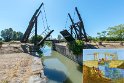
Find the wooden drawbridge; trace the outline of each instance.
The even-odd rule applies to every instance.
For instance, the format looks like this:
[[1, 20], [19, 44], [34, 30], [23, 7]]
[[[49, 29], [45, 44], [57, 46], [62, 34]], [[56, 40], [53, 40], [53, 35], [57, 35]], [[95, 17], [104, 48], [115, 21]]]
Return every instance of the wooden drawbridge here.
[[43, 44], [45, 40], [49, 37], [54, 30], [50, 30], [44, 37], [40, 42], [37, 42], [37, 21], [39, 14], [40, 16], [41, 10], [40, 11], [41, 7], [45, 4], [41, 3], [41, 4], [38, 9], [37, 9], [32, 17], [26, 30], [21, 41], [21, 43], [27, 43], [30, 35], [33, 28], [34, 26], [35, 28], [35, 41], [34, 45], [37, 45], [38, 46]]

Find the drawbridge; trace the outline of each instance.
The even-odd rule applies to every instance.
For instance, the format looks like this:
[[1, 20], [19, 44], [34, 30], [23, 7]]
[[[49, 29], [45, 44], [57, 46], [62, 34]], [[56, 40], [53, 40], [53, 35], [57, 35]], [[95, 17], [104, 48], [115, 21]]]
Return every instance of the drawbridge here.
[[[78, 16], [79, 20], [78, 22], [74, 22], [74, 21], [71, 16], [69, 12], [68, 15], [70, 19], [72, 24], [71, 24], [69, 28], [70, 28], [68, 31], [67, 29], [60, 32], [65, 39], [69, 42], [76, 40], [75, 39], [79, 40], [83, 40], [87, 42], [88, 42], [87, 34], [84, 27], [83, 21], [79, 12], [76, 6], [75, 9], [75, 10]], [[70, 33], [69, 31], [70, 29]]]
[[[29, 36], [32, 34], [33, 31], [32, 31], [33, 28], [35, 29], [34, 32], [35, 32], [35, 35], [34, 36], [35, 36], [35, 42], [34, 42], [34, 45], [39, 46], [42, 45], [44, 42], [52, 33], [54, 30], [50, 30], [47, 24], [47, 29], [45, 29], [45, 31], [42, 31], [47, 33], [44, 35], [44, 38], [39, 42], [39, 41], [37, 41], [37, 36], [38, 34], [37, 34], [37, 21], [38, 21], [38, 18], [41, 12], [42, 13], [42, 11], [40, 10], [42, 6], [44, 8], [44, 4], [42, 2], [38, 9], [35, 12], [30, 21], [29, 21], [29, 24], [23, 36], [22, 40], [21, 40], [21, 43], [27, 43], [28, 42]], [[45, 9], [44, 10], [45, 15], [47, 14], [45, 13]], [[46, 16], [45, 16], [45, 19], [46, 19]], [[46, 30], [49, 32], [46, 32]], [[46, 21], [47, 22], [47, 20]], [[43, 20], [43, 19], [42, 19]], [[43, 21], [44, 22], [44, 21]]]

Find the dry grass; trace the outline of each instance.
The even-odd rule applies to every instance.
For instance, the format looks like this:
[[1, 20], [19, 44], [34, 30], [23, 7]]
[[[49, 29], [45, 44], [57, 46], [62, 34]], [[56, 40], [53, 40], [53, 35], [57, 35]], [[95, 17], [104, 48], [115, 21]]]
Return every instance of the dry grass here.
[[27, 54], [23, 53], [17, 53], [13, 54], [6, 54], [0, 55], [0, 83], [10, 83], [10, 81], [13, 83], [17, 83], [13, 81], [16, 80], [17, 80], [21, 82], [22, 83], [26, 83], [28, 79], [31, 75], [32, 73], [31, 69], [32, 59], [33, 57]]
[[3, 44], [1, 48], [0, 49], [0, 54], [7, 54], [18, 53], [22, 53], [23, 51], [21, 47], [21, 44]]
[[91, 42], [93, 43], [87, 43], [90, 44], [97, 48], [106, 48], [110, 49], [111, 47], [111, 49], [116, 48], [124, 48], [124, 45], [120, 45], [120, 43], [118, 42], [109, 42], [111, 43], [107, 42], [103, 42], [102, 45], [98, 45], [98, 41], [97, 43]]

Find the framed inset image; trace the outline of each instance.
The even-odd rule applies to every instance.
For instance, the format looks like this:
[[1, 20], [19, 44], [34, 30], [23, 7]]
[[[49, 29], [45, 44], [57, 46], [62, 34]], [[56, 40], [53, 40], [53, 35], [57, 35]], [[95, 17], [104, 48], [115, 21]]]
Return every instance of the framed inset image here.
[[84, 49], [83, 52], [83, 83], [124, 83], [124, 49]]

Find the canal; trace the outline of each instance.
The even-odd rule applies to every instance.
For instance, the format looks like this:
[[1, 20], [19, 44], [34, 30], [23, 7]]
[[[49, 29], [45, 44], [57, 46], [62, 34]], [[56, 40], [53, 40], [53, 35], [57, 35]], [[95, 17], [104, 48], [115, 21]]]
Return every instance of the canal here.
[[44, 69], [44, 73], [47, 77], [48, 79], [48, 83], [82, 83], [82, 71], [81, 71], [82, 69], [79, 65], [71, 60], [55, 51], [51, 50], [51, 47], [46, 46], [40, 50], [44, 51], [43, 52], [43, 56], [44, 54], [43, 59]]

